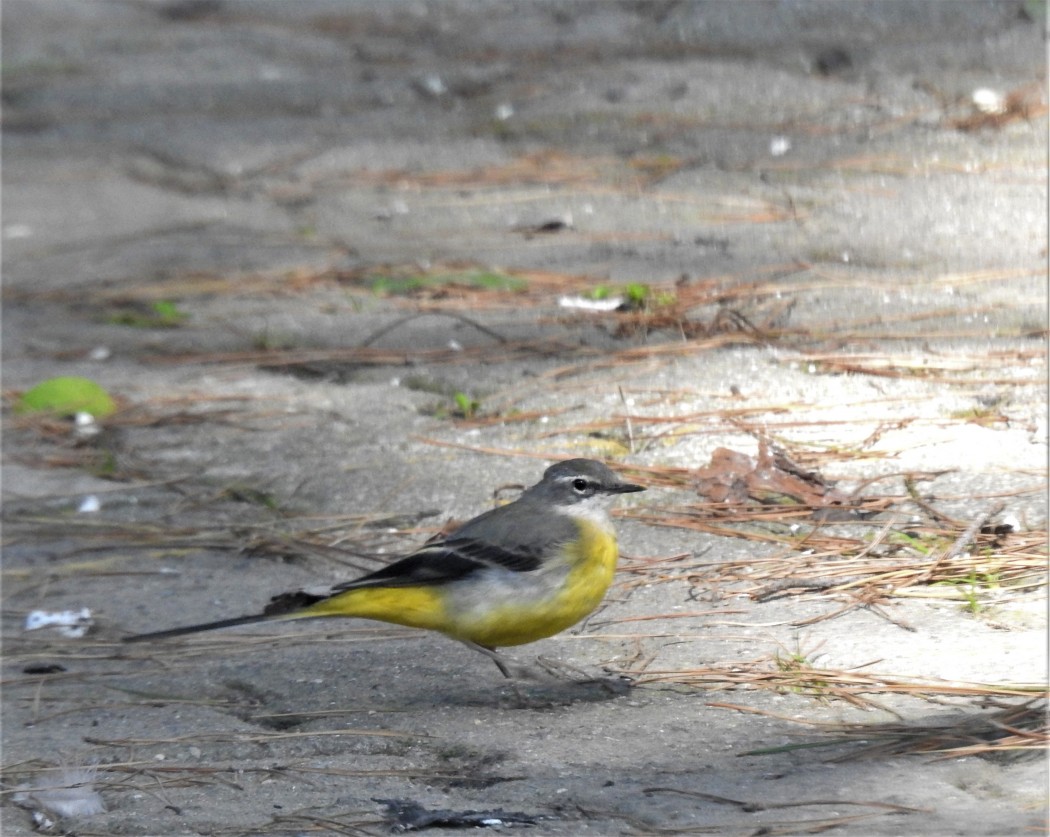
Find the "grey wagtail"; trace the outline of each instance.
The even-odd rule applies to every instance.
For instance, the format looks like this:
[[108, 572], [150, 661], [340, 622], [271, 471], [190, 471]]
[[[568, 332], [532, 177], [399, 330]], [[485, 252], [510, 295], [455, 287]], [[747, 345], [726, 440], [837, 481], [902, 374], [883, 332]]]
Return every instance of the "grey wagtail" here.
[[618, 554], [617, 539], [606, 509], [614, 495], [645, 490], [642, 486], [624, 482], [600, 461], [574, 458], [548, 467], [540, 482], [524, 491], [516, 501], [477, 516], [446, 536], [377, 571], [318, 593], [302, 591], [276, 595], [262, 613], [128, 637], [125, 642], [137, 642], [265, 621], [283, 621], [322, 617], [359, 617], [441, 632], [490, 656], [506, 677], [512, 675], [494, 648], [524, 644], [549, 637], [579, 622], [597, 608], [613, 579]]

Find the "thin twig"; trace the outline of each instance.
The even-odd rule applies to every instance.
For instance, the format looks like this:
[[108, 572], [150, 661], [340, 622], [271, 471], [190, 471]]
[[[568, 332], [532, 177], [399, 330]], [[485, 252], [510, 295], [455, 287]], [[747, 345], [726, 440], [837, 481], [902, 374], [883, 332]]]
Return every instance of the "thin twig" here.
[[[633, 429], [631, 416], [629, 414], [624, 416], [629, 446], [630, 453], [635, 454], [635, 447]], [[618, 386], [619, 396], [626, 410], [628, 406], [622, 387], [623, 386]]]
[[997, 515], [1005, 508], [1005, 503], [997, 503], [974, 520], [953, 543], [952, 545], [933, 561], [929, 565], [926, 571], [919, 576], [915, 583], [922, 584], [928, 582], [940, 565], [961, 554], [973, 540], [988, 520]]

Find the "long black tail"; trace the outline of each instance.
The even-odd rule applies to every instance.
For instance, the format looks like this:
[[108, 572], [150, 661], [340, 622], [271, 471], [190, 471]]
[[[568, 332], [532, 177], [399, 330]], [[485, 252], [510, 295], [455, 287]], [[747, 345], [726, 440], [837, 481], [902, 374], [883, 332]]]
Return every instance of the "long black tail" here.
[[328, 598], [326, 594], [319, 594], [306, 591], [296, 591], [278, 595], [272, 598], [261, 614], [236, 617], [200, 624], [135, 635], [123, 638], [122, 641], [130, 643], [155, 640], [243, 625], [277, 620], [301, 618], [297, 615], [311, 605]]
[[267, 621], [272, 621], [275, 617], [269, 614], [256, 614], [252, 615], [230, 618], [208, 623], [180, 627], [130, 636], [122, 638], [122, 642], [131, 643], [156, 640], [236, 626], [257, 623]]

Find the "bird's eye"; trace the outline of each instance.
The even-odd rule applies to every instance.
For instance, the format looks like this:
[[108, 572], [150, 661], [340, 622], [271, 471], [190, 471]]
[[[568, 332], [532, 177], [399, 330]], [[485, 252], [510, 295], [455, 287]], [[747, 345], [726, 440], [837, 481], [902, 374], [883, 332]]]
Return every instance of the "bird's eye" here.
[[572, 483], [574, 490], [580, 493], [584, 492], [588, 488], [588, 483], [586, 479], [582, 478], [575, 478]]

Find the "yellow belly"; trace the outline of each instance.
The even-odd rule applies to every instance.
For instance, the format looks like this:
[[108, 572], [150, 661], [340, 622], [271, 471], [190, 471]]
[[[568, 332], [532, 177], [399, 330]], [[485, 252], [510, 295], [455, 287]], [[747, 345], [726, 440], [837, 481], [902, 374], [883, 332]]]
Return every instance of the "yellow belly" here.
[[416, 628], [435, 630], [455, 638], [490, 647], [521, 645], [554, 635], [577, 623], [597, 608], [613, 579], [618, 553], [615, 537], [610, 531], [587, 521], [579, 521], [579, 540], [545, 572], [501, 573], [498, 581], [487, 581], [475, 576], [446, 586], [382, 587], [354, 589], [317, 603], [290, 618], [333, 616], [368, 618]]
[[444, 599], [439, 587], [369, 587], [350, 590], [319, 602], [294, 614], [289, 618], [332, 617], [345, 617], [373, 619], [422, 629], [442, 630], [448, 623]]

